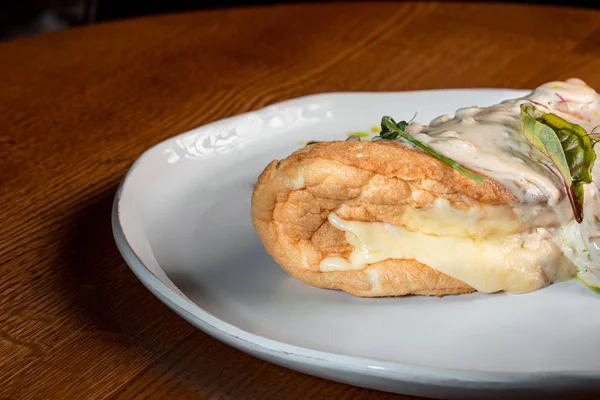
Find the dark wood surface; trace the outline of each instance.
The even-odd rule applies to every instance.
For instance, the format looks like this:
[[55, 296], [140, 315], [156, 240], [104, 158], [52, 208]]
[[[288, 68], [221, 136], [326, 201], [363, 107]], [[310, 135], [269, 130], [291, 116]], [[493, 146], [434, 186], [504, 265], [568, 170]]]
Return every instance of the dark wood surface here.
[[271, 365], [228, 347], [192, 327], [152, 296], [132, 274], [114, 246], [110, 224], [111, 205], [117, 184], [136, 157], [153, 144], [195, 126], [292, 97], [328, 91], [388, 91], [435, 88], [486, 87], [530, 88], [549, 80], [577, 77], [600, 89], [600, 12], [594, 10], [487, 3], [335, 3], [329, 4], [299, 4], [188, 13], [121, 21], [0, 43], [0, 295], [0, 399], [128, 399], [132, 398], [267, 399], [392, 399], [409, 398], [330, 382]]

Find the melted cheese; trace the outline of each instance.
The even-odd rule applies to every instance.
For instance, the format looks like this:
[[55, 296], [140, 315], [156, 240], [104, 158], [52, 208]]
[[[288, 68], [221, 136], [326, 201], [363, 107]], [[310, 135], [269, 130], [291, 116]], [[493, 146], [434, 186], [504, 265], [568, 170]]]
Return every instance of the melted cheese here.
[[564, 255], [551, 232], [543, 230], [527, 234], [516, 234], [479, 240], [466, 237], [440, 236], [410, 231], [402, 227], [380, 222], [345, 221], [333, 213], [329, 215], [329, 222], [338, 229], [345, 231], [347, 240], [354, 248], [348, 260], [334, 256], [323, 259], [319, 268], [324, 272], [336, 270], [363, 270], [367, 265], [388, 259], [414, 259], [439, 271], [464, 282], [479, 291], [489, 293], [503, 291], [519, 293], [533, 291], [548, 285], [552, 282], [570, 279], [575, 271], [573, 265]]
[[399, 220], [394, 222], [410, 231], [419, 231], [423, 233], [439, 236], [449, 236], [479, 238], [517, 233], [541, 227], [560, 226], [572, 220], [571, 207], [567, 197], [554, 207], [545, 207], [538, 205], [479, 205], [464, 209], [458, 209], [452, 206], [449, 201], [443, 198], [438, 198], [431, 204], [422, 208], [416, 208], [406, 207]]

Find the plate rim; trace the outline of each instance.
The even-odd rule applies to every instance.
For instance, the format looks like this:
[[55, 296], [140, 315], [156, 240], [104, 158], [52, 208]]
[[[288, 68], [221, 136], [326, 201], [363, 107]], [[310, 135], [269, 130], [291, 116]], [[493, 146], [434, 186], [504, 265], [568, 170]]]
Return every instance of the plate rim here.
[[[258, 109], [218, 119], [166, 138], [147, 148], [132, 163], [120, 181], [114, 196], [111, 217], [113, 238], [122, 257], [132, 272], [152, 294], [177, 314], [208, 335], [238, 350], [275, 364], [316, 376], [321, 376], [283, 364], [285, 360], [326, 369], [330, 369], [398, 382], [422, 383], [426, 385], [436, 385], [464, 389], [492, 389], [496, 388], [511, 389], [580, 387], [590, 383], [600, 384], [600, 370], [566, 371], [533, 371], [513, 372], [444, 368], [416, 365], [392, 361], [345, 355], [316, 350], [264, 337], [244, 330], [217, 317], [196, 304], [180, 295], [162, 281], [149, 269], [143, 263], [127, 239], [121, 220], [120, 202], [124, 188], [135, 169], [153, 149], [204, 127], [261, 112], [266, 109], [324, 96], [351, 95], [380, 95], [409, 94], [429, 92], [472, 91], [514, 91], [527, 92], [527, 89], [476, 87], [478, 88], [452, 88], [399, 91], [341, 91], [310, 94], [272, 103]], [[464, 383], [472, 383], [473, 387], [464, 387]]]

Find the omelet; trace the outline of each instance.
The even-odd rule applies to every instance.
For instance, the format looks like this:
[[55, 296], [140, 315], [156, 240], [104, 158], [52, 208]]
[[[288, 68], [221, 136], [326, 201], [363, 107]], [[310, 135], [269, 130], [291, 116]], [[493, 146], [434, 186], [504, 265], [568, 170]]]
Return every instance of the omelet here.
[[[590, 247], [581, 231], [582, 221], [574, 214], [569, 191], [546, 153], [535, 146], [522, 130], [522, 104], [531, 104], [592, 132], [599, 123], [600, 96], [580, 79], [545, 83], [526, 96], [486, 107], [470, 106], [457, 110], [454, 117], [443, 114], [425, 126], [415, 122], [405, 125], [406, 134], [461, 166], [462, 172], [443, 160], [401, 138], [320, 142], [300, 148], [282, 160], [272, 160], [258, 177], [251, 199], [251, 216], [255, 230], [265, 249], [281, 268], [294, 278], [318, 288], [340, 290], [359, 297], [379, 297], [413, 295], [439, 296], [468, 294], [477, 291], [488, 293], [504, 292], [527, 293], [573, 278], [577, 272], [577, 265], [600, 265], [586, 249]], [[596, 185], [585, 184], [585, 223], [597, 217], [590, 206], [600, 199]]]

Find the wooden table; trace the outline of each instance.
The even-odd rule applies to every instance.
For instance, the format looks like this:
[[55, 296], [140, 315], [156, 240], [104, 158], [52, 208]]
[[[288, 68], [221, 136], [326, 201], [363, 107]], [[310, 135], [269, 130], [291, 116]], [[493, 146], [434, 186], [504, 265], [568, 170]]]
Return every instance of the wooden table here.
[[530, 88], [549, 80], [577, 77], [600, 89], [600, 11], [559, 7], [432, 2], [380, 3], [362, 2], [245, 8], [152, 17], [105, 24], [0, 43], [0, 261], [0, 398], [20, 399], [183, 398], [218, 399], [388, 399], [409, 398], [328, 382], [269, 364], [228, 347], [198, 331], [153, 297], [131, 273], [113, 243], [110, 222], [111, 203], [119, 180], [140, 153], [157, 142], [201, 124], [296, 96], [331, 91], [376, 91], [468, 87]]

